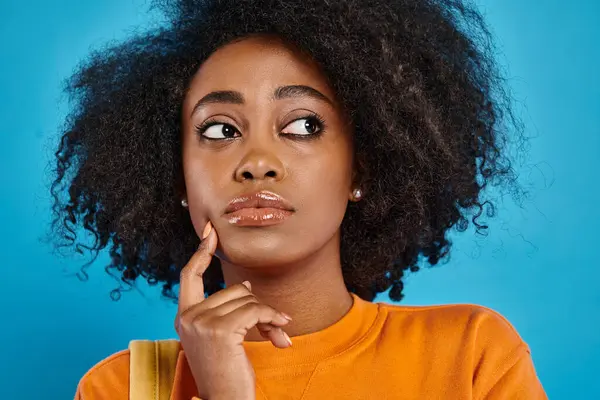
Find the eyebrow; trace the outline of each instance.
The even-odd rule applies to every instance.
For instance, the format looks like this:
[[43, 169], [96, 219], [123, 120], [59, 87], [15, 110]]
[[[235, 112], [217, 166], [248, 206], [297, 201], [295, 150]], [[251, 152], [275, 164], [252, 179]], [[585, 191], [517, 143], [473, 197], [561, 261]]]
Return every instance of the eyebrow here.
[[[279, 87], [274, 91], [273, 99], [278, 100], [303, 97], [310, 97], [327, 103], [333, 106], [333, 102], [326, 96], [317, 90], [309, 86], [303, 85], [289, 85], [285, 86]], [[192, 116], [201, 108], [209, 104], [213, 104], [217, 103], [224, 104], [235, 104], [240, 105], [245, 103], [244, 97], [240, 92], [234, 91], [215, 91], [206, 95], [199, 100], [194, 107], [191, 113]]]
[[289, 85], [285, 86], [279, 87], [275, 90], [273, 98], [276, 100], [279, 100], [289, 98], [306, 97], [310, 97], [318, 100], [326, 102], [333, 106], [333, 102], [326, 96], [317, 90], [309, 86], [303, 85]]

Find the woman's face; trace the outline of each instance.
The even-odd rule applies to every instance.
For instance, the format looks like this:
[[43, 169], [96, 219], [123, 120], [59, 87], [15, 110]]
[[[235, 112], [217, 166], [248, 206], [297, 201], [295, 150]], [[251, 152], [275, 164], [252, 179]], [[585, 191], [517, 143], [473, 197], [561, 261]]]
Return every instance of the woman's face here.
[[258, 268], [288, 264], [300, 261], [328, 245], [338, 246], [339, 230], [352, 190], [353, 153], [351, 132], [336, 97], [318, 66], [301, 53], [273, 38], [253, 37], [229, 44], [219, 49], [204, 62], [192, 80], [183, 105], [183, 162], [186, 191], [191, 217], [196, 231], [200, 237], [207, 221], [211, 221], [219, 236], [219, 256], [236, 265]]

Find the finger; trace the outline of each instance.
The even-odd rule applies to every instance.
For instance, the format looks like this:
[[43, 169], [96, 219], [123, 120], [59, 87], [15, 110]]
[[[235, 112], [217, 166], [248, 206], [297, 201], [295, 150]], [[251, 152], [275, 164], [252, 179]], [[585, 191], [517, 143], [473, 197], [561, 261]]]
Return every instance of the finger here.
[[[263, 331], [270, 330], [264, 325], [272, 325], [275, 327], [282, 327], [289, 323], [289, 320], [281, 313], [269, 306], [261, 303], [255, 303], [251, 302], [240, 307], [228, 314], [220, 318], [218, 322], [222, 329], [232, 332], [237, 332], [245, 337], [248, 331], [260, 323]], [[276, 344], [281, 344], [278, 340]]]
[[195, 304], [202, 302], [204, 299], [204, 293], [203, 274], [209, 266], [216, 248], [218, 239], [210, 220], [207, 224], [207, 230], [210, 225], [210, 231], [205, 239], [201, 243], [198, 249], [192, 256], [185, 267], [182, 270], [180, 276], [180, 288], [178, 314], [180, 314]]
[[[231, 313], [236, 310], [250, 303], [260, 304], [259, 300], [251, 293], [241, 297], [233, 299], [224, 303], [209, 307], [208, 304], [217, 293], [215, 293], [204, 301], [193, 306], [186, 310], [184, 314], [187, 321], [194, 321], [197, 317], [201, 316], [206, 319], [219, 318]], [[288, 322], [292, 320], [283, 313], [280, 313]]]
[[255, 301], [253, 302], [259, 302], [256, 298], [250, 291], [251, 286], [249, 281], [245, 281], [245, 282], [228, 287], [213, 294], [207, 298], [202, 300], [182, 311], [177, 313], [175, 319], [175, 330], [179, 335], [179, 327], [181, 314], [185, 313], [188, 320], [193, 320], [199, 315], [207, 312], [216, 316], [222, 316], [247, 303], [249, 301], [238, 302], [236, 306], [230, 306], [224, 311], [218, 311], [214, 314], [212, 310], [228, 302], [247, 297], [252, 297]]
[[[221, 317], [226, 315], [250, 303], [259, 303], [258, 299], [252, 294], [247, 295], [242, 297], [236, 298], [221, 304], [214, 307], [210, 307], [200, 311], [199, 313], [203, 313], [207, 318], [216, 317]], [[204, 308], [209, 299], [207, 299], [197, 308]], [[190, 313], [196, 313], [196, 310], [192, 311], [190, 308]]]
[[[240, 298], [229, 301], [214, 308], [205, 308], [208, 299], [191, 307], [182, 314], [182, 318], [192, 324], [201, 316], [203, 320], [215, 320], [227, 315], [251, 303], [256, 304], [260, 304], [258, 300], [254, 295], [251, 294]], [[276, 326], [266, 323], [257, 323], [258, 332], [266, 339], [271, 341], [278, 347], [288, 347], [288, 341], [283, 331]], [[287, 324], [291, 319], [282, 313], [278, 313], [286, 320], [282, 324]], [[176, 330], [178, 334], [180, 328], [177, 324], [180, 322], [177, 318], [176, 324]]]
[[[245, 281], [244, 283], [231, 286], [217, 292], [197, 303], [178, 313], [175, 318], [175, 331], [179, 334], [180, 317], [185, 314], [187, 321], [192, 321], [198, 316], [204, 313], [206, 317], [219, 317], [225, 315], [239, 307], [246, 304], [251, 301], [258, 302], [258, 299], [248, 290], [248, 286]], [[225, 309], [220, 307], [226, 305]]]
[[272, 342], [275, 347], [282, 348], [286, 348], [292, 346], [291, 339], [288, 340], [289, 336], [285, 333], [283, 329], [270, 324], [257, 324], [257, 328], [262, 337]]
[[203, 301], [201, 308], [208, 310], [209, 309], [215, 308], [225, 303], [248, 296], [254, 296], [252, 292], [248, 289], [249, 283], [245, 282], [243, 283], [230, 286], [215, 293], [210, 296]]

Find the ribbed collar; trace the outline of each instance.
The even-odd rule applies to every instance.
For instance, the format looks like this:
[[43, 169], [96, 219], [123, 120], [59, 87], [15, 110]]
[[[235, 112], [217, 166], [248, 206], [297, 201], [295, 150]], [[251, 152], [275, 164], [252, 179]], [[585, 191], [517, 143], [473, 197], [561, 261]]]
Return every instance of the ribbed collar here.
[[379, 308], [378, 304], [366, 301], [353, 294], [353, 304], [349, 311], [338, 321], [325, 329], [309, 334], [292, 337], [293, 346], [282, 350], [275, 347], [270, 341], [252, 342], [243, 342], [246, 353], [255, 369], [264, 369], [290, 367], [302, 364], [310, 364], [321, 361], [334, 356], [346, 350], [362, 339], [373, 325], [377, 317]]

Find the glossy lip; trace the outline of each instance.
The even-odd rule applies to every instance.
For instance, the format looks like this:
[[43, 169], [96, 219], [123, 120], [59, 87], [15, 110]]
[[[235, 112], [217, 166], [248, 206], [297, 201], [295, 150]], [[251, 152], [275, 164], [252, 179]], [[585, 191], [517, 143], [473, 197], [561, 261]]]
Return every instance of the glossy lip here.
[[293, 206], [287, 200], [275, 193], [263, 190], [262, 191], [246, 194], [236, 197], [230, 201], [225, 211], [223, 216], [228, 219], [228, 223], [240, 226], [268, 226], [278, 224], [282, 222], [292, 215], [295, 210]]
[[225, 214], [229, 214], [244, 208], [272, 208], [290, 211], [294, 211], [293, 206], [286, 200], [284, 198], [273, 192], [264, 190], [262, 191], [246, 194], [233, 198], [229, 203], [225, 210]]

